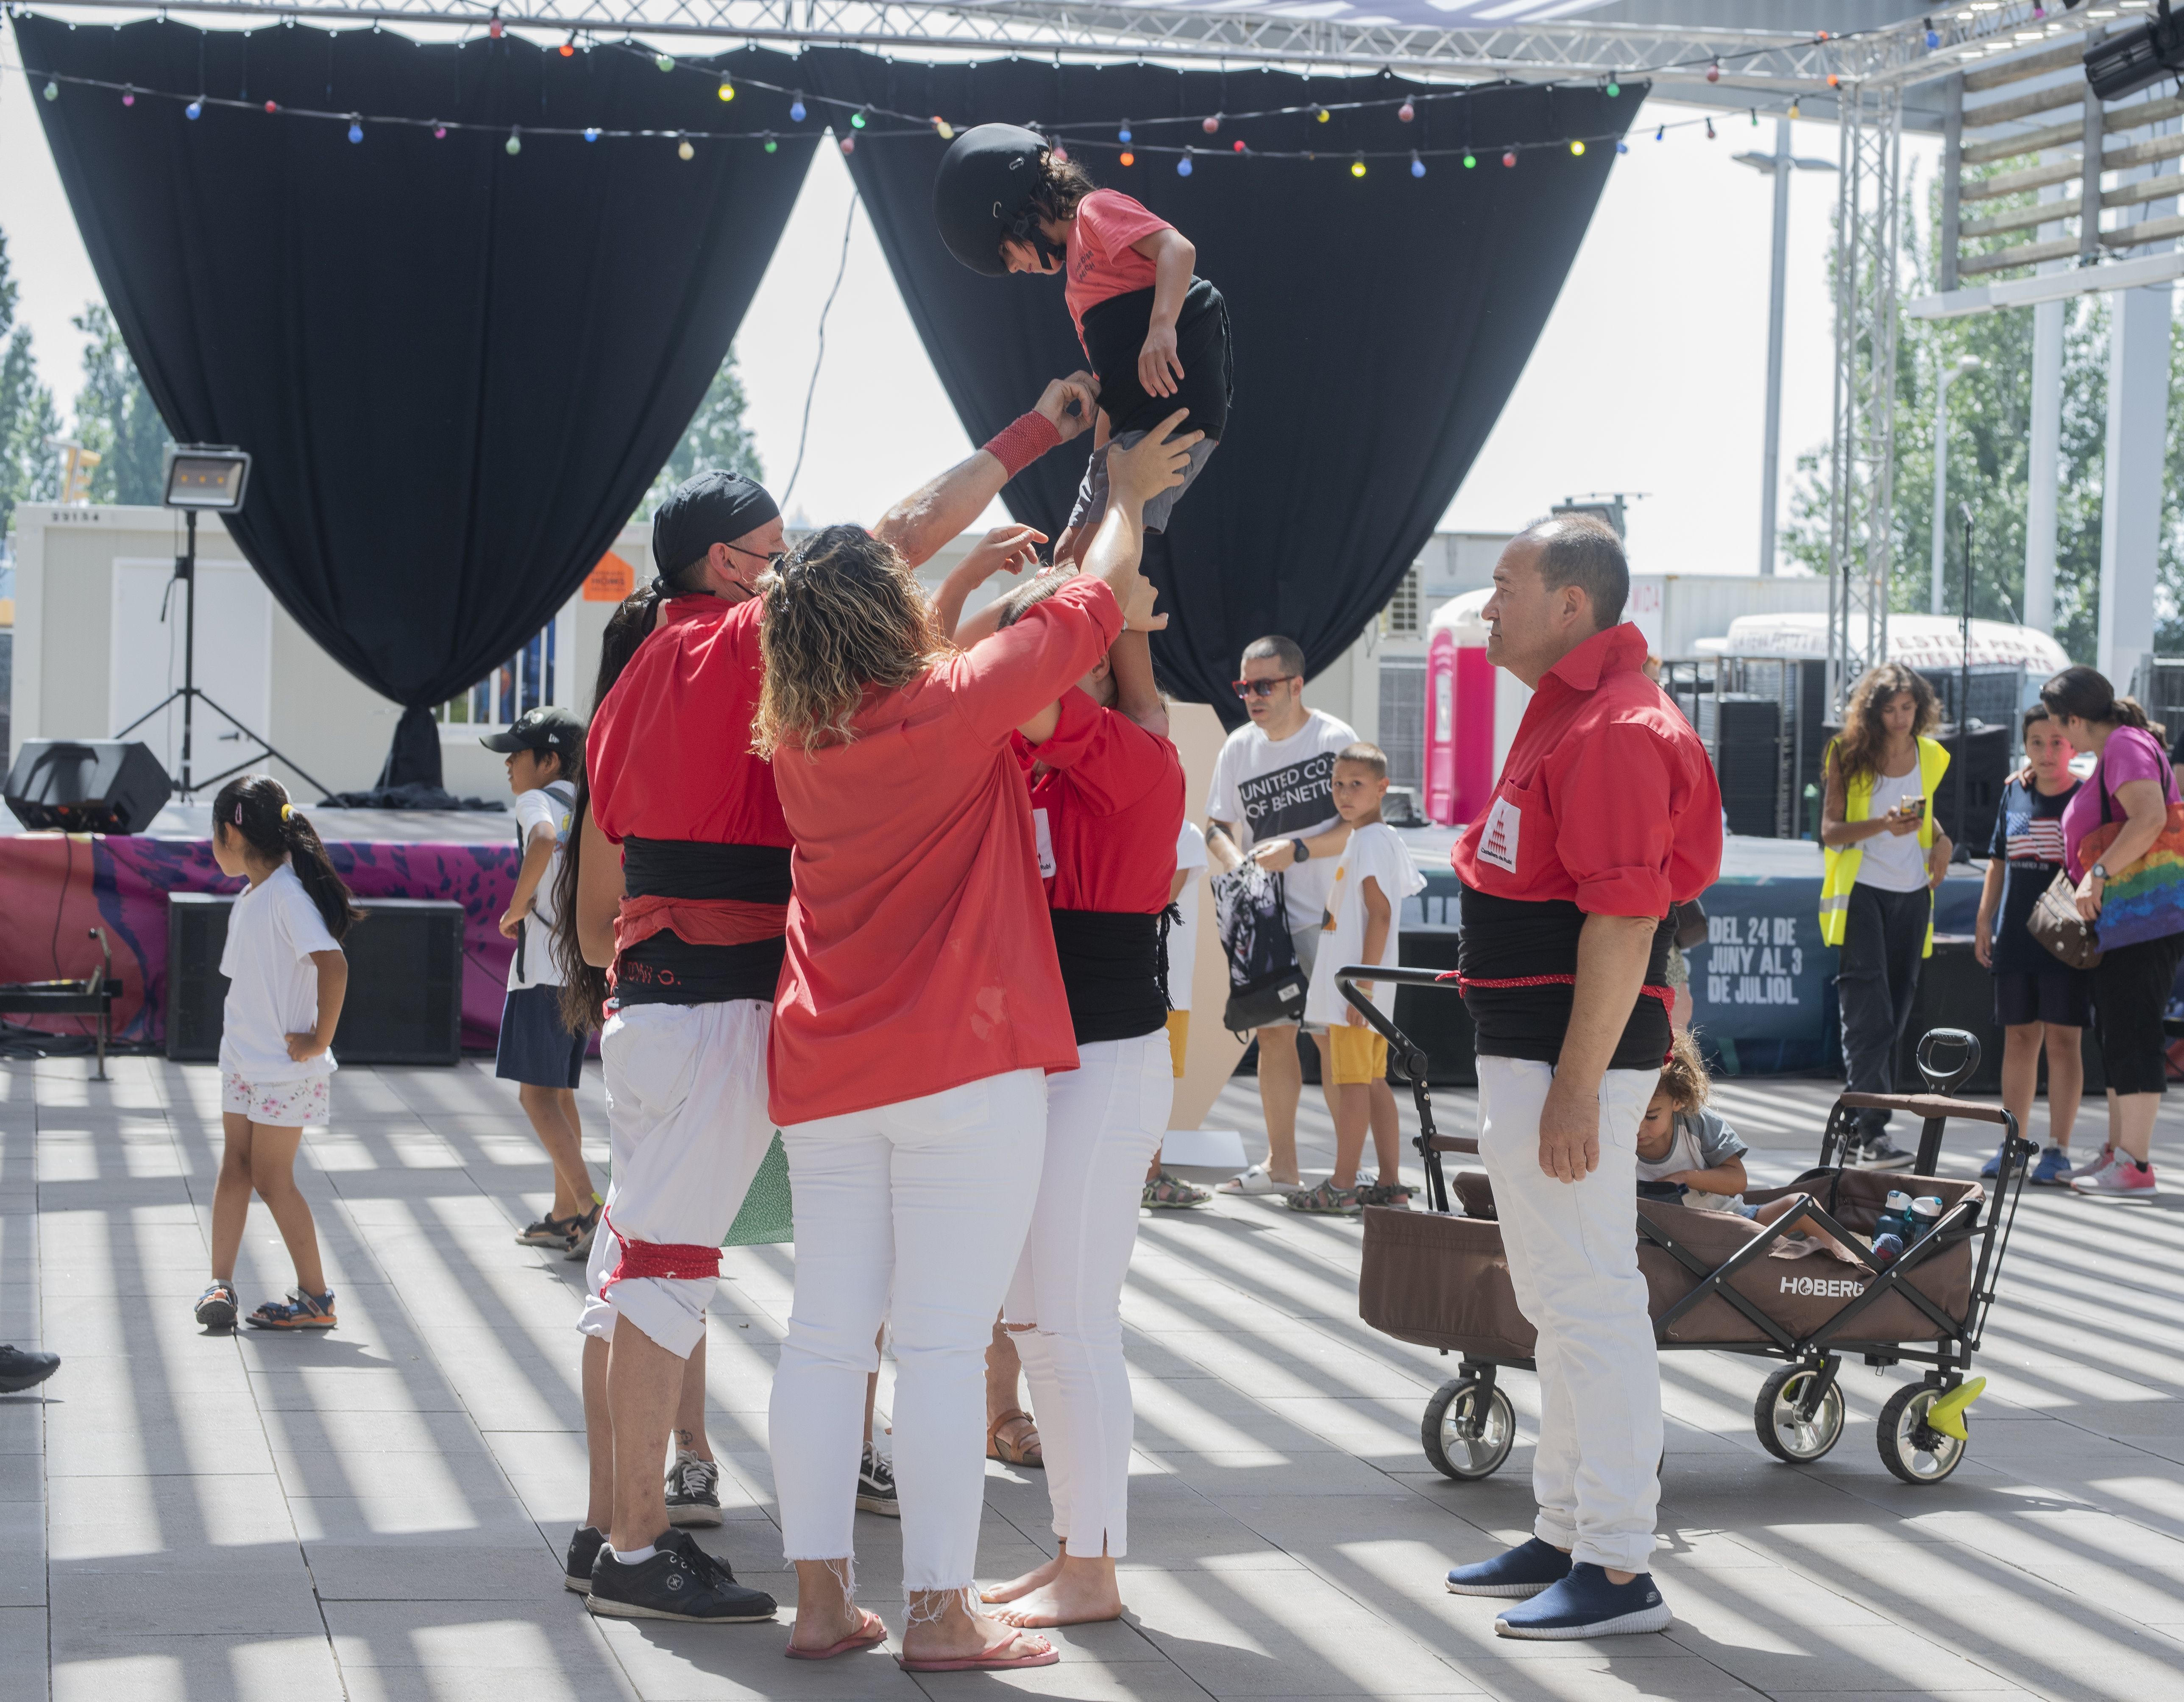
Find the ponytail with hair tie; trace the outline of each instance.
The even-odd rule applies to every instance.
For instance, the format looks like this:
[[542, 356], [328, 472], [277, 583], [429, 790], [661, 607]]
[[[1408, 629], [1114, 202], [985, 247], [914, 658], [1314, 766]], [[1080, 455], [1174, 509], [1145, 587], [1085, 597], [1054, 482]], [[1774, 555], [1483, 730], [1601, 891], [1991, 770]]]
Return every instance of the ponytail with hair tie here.
[[231, 826], [259, 858], [276, 865], [286, 860], [312, 900], [327, 929], [337, 942], [362, 915], [307, 817], [297, 812], [284, 787], [270, 775], [248, 775], [229, 781], [214, 798], [214, 820]]

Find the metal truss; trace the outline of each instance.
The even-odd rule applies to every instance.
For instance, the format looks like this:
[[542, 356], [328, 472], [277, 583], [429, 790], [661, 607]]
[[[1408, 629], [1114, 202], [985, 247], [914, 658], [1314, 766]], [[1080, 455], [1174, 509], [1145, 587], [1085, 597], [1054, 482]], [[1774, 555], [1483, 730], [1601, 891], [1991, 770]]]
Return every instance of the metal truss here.
[[1550, 80], [1622, 76], [1650, 80], [1658, 92], [1740, 107], [1757, 97], [1830, 97], [1841, 83], [1875, 88], [1928, 81], [2029, 39], [2082, 28], [2085, 8], [2036, 22], [2031, 0], [2019, 0], [1931, 20], [1941, 42], [1930, 50], [1924, 19], [1826, 41], [1808, 33], [1551, 22], [1451, 27], [1311, 18], [1246, 4], [1235, 9], [1121, 3], [1117, 0], [65, 0], [59, 9], [155, 10], [184, 15], [298, 17], [332, 22], [439, 23], [479, 29], [497, 14], [509, 28], [656, 36], [695, 36], [782, 46], [817, 42], [902, 50], [1006, 51], [1361, 70], [1391, 70], [1419, 77]]
[[1829, 696], [1838, 707], [1858, 677], [1887, 658], [1887, 619], [1893, 543], [1892, 500], [1902, 112], [1901, 88], [1844, 88], [1839, 110], [1840, 156], [1838, 226], [1834, 262], [1836, 334], [1830, 479]]

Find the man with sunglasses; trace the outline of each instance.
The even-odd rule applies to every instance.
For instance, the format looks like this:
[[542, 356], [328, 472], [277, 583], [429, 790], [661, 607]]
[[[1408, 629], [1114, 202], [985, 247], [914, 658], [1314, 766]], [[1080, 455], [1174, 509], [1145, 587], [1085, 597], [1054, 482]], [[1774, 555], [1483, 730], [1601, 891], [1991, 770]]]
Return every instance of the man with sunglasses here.
[[[1284, 874], [1288, 923], [1301, 967], [1308, 979], [1318, 945], [1334, 869], [1349, 836], [1333, 804], [1332, 780], [1335, 756], [1358, 738], [1346, 723], [1303, 704], [1304, 654], [1293, 639], [1273, 634], [1247, 645], [1234, 688], [1251, 719], [1228, 738], [1217, 762], [1207, 806], [1209, 858], [1219, 872], [1235, 870], [1248, 854], [1264, 868]], [[1268, 1136], [1268, 1157], [1221, 1186], [1223, 1193], [1270, 1194], [1301, 1186], [1295, 1126], [1303, 1077], [1293, 1023], [1259, 1029], [1258, 1087]], [[1321, 1054], [1323, 1087], [1330, 1081], [1324, 1026], [1305, 1024]]]

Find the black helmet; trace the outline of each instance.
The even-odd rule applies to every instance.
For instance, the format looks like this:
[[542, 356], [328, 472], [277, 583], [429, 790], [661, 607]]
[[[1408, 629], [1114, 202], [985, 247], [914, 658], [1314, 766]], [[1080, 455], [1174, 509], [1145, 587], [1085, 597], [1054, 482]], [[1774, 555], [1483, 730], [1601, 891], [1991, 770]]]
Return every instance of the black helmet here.
[[989, 276], [1005, 276], [1008, 269], [1000, 254], [1001, 238], [1011, 234], [1025, 203], [1040, 186], [1049, 143], [1035, 132], [1022, 127], [996, 123], [978, 125], [957, 136], [944, 157], [934, 181], [933, 212], [942, 240], [953, 256], [971, 270]]

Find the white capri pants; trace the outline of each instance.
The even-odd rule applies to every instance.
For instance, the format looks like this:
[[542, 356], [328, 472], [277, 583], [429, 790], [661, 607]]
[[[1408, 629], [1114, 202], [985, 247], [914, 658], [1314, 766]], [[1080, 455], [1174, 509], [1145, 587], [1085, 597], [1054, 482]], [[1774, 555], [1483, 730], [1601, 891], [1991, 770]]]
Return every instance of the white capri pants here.
[[1637, 1132], [1659, 1077], [1658, 1071], [1608, 1070], [1600, 1087], [1599, 1167], [1576, 1184], [1561, 1182], [1539, 1166], [1539, 1119], [1554, 1072], [1547, 1063], [1492, 1056], [1479, 1058], [1479, 1154], [1490, 1179], [1516, 1302], [1535, 1328], [1542, 1422], [1534, 1467], [1536, 1536], [1585, 1561], [1613, 1570], [1646, 1573], [1654, 1542], [1663, 1430], [1658, 1354], [1636, 1250], [1635, 1158]]
[[771, 1447], [787, 1560], [833, 1560], [851, 1556], [866, 1376], [877, 1369], [876, 1332], [888, 1320], [898, 1367], [893, 1412], [905, 1592], [966, 1589], [972, 1584], [983, 1499], [984, 1354], [1031, 1217], [1045, 1141], [1046, 1095], [1043, 1071], [1026, 1068], [905, 1102], [789, 1126], [782, 1130], [796, 1208], [794, 1304], [769, 1403]]
[[633, 1276], [609, 1281], [624, 1256], [623, 1240], [717, 1249], [731, 1227], [773, 1137], [767, 1107], [767, 1043], [772, 1005], [767, 1001], [737, 1000], [694, 1005], [640, 1004], [610, 1016], [602, 1035], [601, 1053], [610, 1113], [611, 1170], [604, 1221], [594, 1239], [587, 1270], [587, 1299], [577, 1327], [610, 1343], [618, 1315], [628, 1317], [646, 1337], [685, 1360], [705, 1335], [705, 1311], [718, 1282], [716, 1275], [694, 1278]]
[[1049, 1077], [1045, 1158], [1030, 1228], [1004, 1309], [1024, 1365], [1040, 1432], [1056, 1535], [1067, 1555], [1121, 1557], [1127, 1550], [1127, 1497], [1134, 1416], [1119, 1318], [1119, 1300], [1136, 1238], [1145, 1171], [1167, 1125], [1174, 1091], [1173, 1057], [1165, 1028], [1145, 1037], [1079, 1045], [1080, 1069]]

